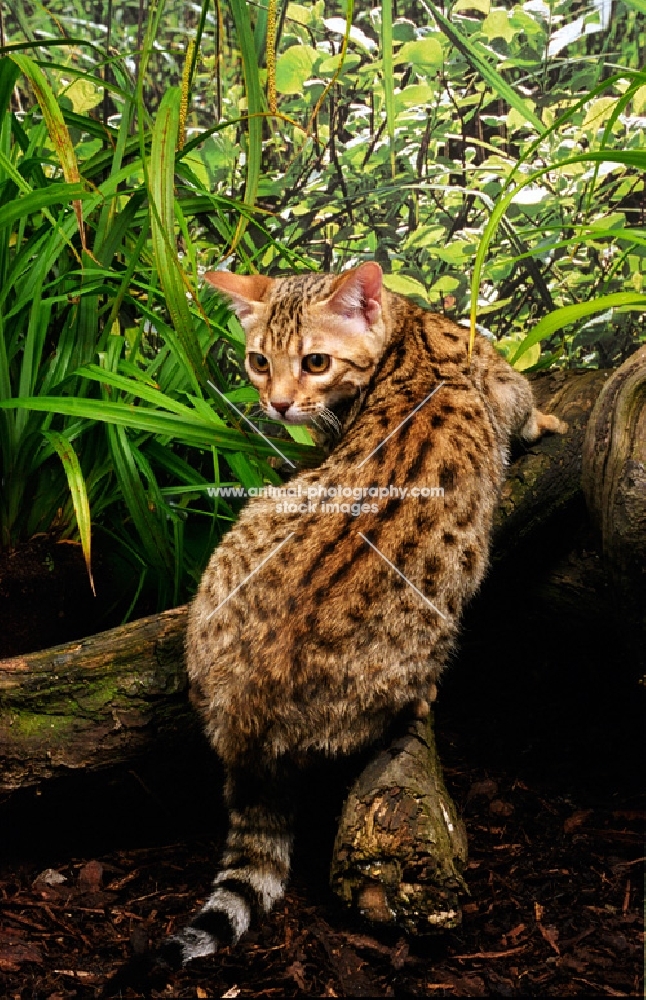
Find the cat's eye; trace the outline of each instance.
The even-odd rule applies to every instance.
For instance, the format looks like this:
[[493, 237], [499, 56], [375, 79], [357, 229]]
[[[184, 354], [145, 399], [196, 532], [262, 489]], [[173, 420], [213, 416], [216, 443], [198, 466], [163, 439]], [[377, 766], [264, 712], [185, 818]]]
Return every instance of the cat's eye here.
[[319, 353], [313, 353], [305, 356], [302, 360], [302, 369], [306, 372], [312, 374], [321, 374], [327, 371], [330, 366], [330, 355]]
[[269, 372], [270, 365], [268, 359], [263, 354], [256, 352], [250, 352], [248, 356], [249, 365], [254, 372], [261, 374], [265, 374]]

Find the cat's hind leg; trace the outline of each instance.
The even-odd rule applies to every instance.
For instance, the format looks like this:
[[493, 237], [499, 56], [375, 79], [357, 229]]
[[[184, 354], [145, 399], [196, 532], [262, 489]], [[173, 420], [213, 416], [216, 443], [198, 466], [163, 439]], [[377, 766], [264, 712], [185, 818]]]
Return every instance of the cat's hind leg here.
[[289, 768], [279, 764], [269, 769], [237, 769], [228, 773], [225, 794], [229, 809], [229, 830], [219, 870], [214, 879], [211, 893], [199, 912], [188, 925], [166, 940], [163, 946], [164, 958], [175, 966], [216, 953], [220, 947], [236, 943], [252, 924], [269, 911], [284, 894], [289, 868], [292, 843], [293, 795], [294, 776]]

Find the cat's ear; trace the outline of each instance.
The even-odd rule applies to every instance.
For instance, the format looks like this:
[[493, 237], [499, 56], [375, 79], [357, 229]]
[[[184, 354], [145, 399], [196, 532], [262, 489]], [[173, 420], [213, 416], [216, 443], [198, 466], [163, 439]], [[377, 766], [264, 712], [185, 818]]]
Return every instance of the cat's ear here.
[[240, 275], [226, 271], [211, 271], [204, 273], [205, 280], [229, 299], [234, 310], [241, 321], [253, 313], [256, 305], [262, 301], [273, 279], [260, 275]]
[[347, 319], [362, 319], [369, 328], [381, 315], [382, 301], [383, 273], [378, 263], [367, 262], [340, 276], [337, 286], [327, 303], [327, 308], [335, 314]]

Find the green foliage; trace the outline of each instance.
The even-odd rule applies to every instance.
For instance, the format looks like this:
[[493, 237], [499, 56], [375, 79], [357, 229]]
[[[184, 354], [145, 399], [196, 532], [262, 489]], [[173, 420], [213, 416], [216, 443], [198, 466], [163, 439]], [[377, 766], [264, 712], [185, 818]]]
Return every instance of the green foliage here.
[[[202, 270], [220, 264], [271, 273], [308, 268], [335, 269], [376, 258], [386, 271], [386, 285], [456, 317], [487, 325], [502, 352], [518, 367], [609, 365], [623, 360], [644, 338], [646, 230], [643, 217], [646, 152], [646, 75], [640, 71], [646, 33], [642, 0], [615, 0], [609, 20], [607, 3], [457, 1], [449, 12], [428, 0], [278, 3], [276, 55], [277, 114], [270, 116], [266, 96], [267, 9], [233, 0], [198, 6], [158, 0], [145, 11], [133, 0], [115, 5], [111, 24], [94, 24], [82, 0], [57, 0], [29, 11], [17, 0], [3, 24], [9, 45], [0, 65], [0, 437], [3, 485], [0, 518], [3, 547], [40, 529], [80, 536], [90, 561], [89, 510], [95, 531], [116, 540], [132, 567], [132, 598], [152, 587], [159, 607], [184, 599], [236, 511], [208, 493], [207, 486], [277, 481], [268, 443], [250, 432], [208, 383], [249, 413], [256, 401], [240, 367], [242, 332], [218, 298], [199, 289]], [[314, 455], [301, 428], [279, 446], [290, 459]]]
[[[131, 568], [131, 600], [149, 590], [160, 608], [188, 597], [213, 546], [235, 516], [235, 510], [207, 490], [222, 484], [256, 486], [278, 479], [267, 459], [275, 454], [270, 441], [250, 432], [208, 386], [210, 379], [238, 406], [253, 405], [257, 395], [241, 380], [242, 335], [225, 306], [211, 295], [201, 302], [197, 292], [198, 270], [217, 262], [210, 245], [232, 243], [245, 206], [211, 193], [190, 142], [177, 152], [182, 96], [179, 88], [169, 88], [152, 120], [140, 99], [128, 97], [128, 77], [114, 65], [115, 85], [105, 88], [121, 107], [118, 124], [102, 124], [69, 107], [59, 72], [15, 52], [0, 61], [0, 95], [3, 99], [0, 135], [0, 325], [0, 451], [2, 463], [1, 537], [4, 548], [42, 529], [80, 537], [91, 577], [91, 519], [105, 537], [114, 539]], [[10, 106], [14, 85], [37, 98], [23, 115]], [[280, 451], [293, 459], [308, 455], [313, 449], [281, 440]], [[84, 105], [96, 106], [86, 90], [78, 98]], [[131, 134], [138, 102], [138, 138]], [[95, 76], [89, 86], [96, 89], [102, 81]]]

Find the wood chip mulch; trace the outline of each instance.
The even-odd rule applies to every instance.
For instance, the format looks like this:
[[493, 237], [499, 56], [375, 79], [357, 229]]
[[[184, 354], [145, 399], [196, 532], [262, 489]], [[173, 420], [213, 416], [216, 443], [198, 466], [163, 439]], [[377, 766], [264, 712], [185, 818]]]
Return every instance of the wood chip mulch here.
[[[642, 927], [643, 811], [633, 798], [594, 808], [561, 794], [550, 795], [521, 781], [463, 765], [447, 768], [447, 782], [467, 822], [470, 859], [466, 876], [471, 895], [463, 900], [463, 926], [452, 932], [412, 942], [397, 933], [377, 933], [346, 914], [308, 874], [307, 863], [298, 865], [291, 890], [263, 927], [249, 934], [237, 947], [148, 986], [121, 990], [121, 997], [225, 998], [244, 997], [613, 997], [642, 996]], [[46, 870], [35, 870], [33, 861], [0, 866], [0, 995], [8, 1000], [56, 1000], [97, 997], [123, 962], [145, 950], [188, 919], [205, 897], [219, 845], [205, 837], [182, 842], [114, 851], [98, 857], [51, 857]]]

